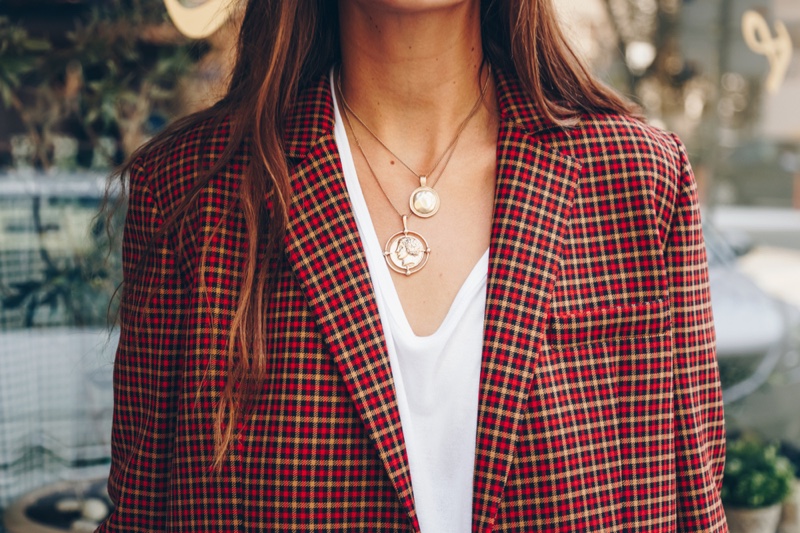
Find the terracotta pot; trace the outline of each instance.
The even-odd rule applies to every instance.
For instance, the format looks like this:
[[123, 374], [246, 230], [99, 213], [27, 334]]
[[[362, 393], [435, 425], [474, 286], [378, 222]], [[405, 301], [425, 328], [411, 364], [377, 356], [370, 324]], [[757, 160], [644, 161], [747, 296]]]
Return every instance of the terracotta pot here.
[[778, 533], [800, 533], [800, 481], [795, 480], [793, 484], [793, 489], [792, 493], [783, 503], [783, 507], [780, 524], [779, 523]]
[[729, 533], [776, 533], [781, 518], [782, 504], [778, 504], [768, 507], [754, 509], [736, 508], [725, 508], [729, 529]]

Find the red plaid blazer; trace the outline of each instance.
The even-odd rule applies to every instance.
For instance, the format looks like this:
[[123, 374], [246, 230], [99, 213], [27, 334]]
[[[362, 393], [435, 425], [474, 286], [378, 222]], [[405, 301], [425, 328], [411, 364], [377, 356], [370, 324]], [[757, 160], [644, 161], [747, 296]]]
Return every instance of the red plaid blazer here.
[[[724, 452], [724, 432], [704, 250], [694, 179], [682, 145], [674, 136], [623, 116], [585, 116], [576, 127], [564, 130], [544, 119], [511, 76], [497, 75], [500, 118], [496, 183], [474, 473], [473, 532], [727, 531], [719, 494]], [[202, 190], [184, 225], [164, 237], [133, 273], [149, 241], [197, 178], [220, 154], [228, 139], [228, 126], [200, 125], [169, 146], [149, 153], [133, 165], [123, 252], [129, 295], [122, 311], [122, 332], [115, 363], [115, 405], [109, 492], [117, 507], [98, 532], [357, 531], [418, 531], [413, 491], [391, 372], [364, 254], [349, 203], [332, 130], [334, 119], [328, 81], [323, 79], [303, 91], [286, 123], [285, 144], [294, 192], [283, 259], [274, 267], [275, 289], [267, 305], [270, 360], [266, 382], [251, 415], [239, 424], [237, 439], [219, 473], [211, 469], [214, 410], [226, 376], [226, 339], [238, 294], [247, 243], [244, 223], [235, 206], [240, 176], [249, 159], [246, 145]], [[201, 263], [208, 269], [203, 288], [196, 274]], [[146, 301], [150, 285], [159, 289]]]

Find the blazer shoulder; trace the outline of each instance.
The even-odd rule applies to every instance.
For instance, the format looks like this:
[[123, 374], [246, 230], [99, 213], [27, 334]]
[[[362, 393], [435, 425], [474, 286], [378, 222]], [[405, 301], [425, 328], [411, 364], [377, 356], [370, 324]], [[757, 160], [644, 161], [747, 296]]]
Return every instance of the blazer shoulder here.
[[[141, 153], [133, 163], [131, 175], [131, 187], [144, 186], [149, 189], [163, 213], [167, 214], [178, 206], [206, 172], [210, 171], [222, 155], [230, 140], [230, 120], [226, 117], [201, 120], [190, 124]], [[233, 156], [217, 174], [234, 174], [241, 173], [246, 165], [246, 154], [243, 146], [237, 148]], [[220, 186], [215, 179], [208, 186]]]
[[687, 187], [694, 187], [695, 183], [684, 145], [675, 134], [648, 124], [637, 118], [619, 114], [589, 114], [583, 116], [576, 126], [552, 133], [551, 143], [564, 154], [569, 156], [581, 163], [586, 195], [601, 190], [612, 190], [622, 197], [629, 198], [647, 196], [660, 225], [665, 226], [670, 219], [679, 195]]
[[589, 173], [611, 179], [629, 179], [646, 178], [653, 186], [678, 187], [689, 167], [685, 147], [675, 134], [646, 123], [635, 117], [618, 114], [592, 114], [583, 116], [577, 125], [556, 135], [556, 142], [563, 152], [579, 160]]
[[675, 134], [651, 125], [636, 117], [619, 114], [588, 114], [583, 116], [577, 126], [568, 130], [565, 146], [576, 157], [590, 164], [594, 163], [602, 153], [607, 158], [615, 158], [632, 164], [637, 160], [645, 161], [652, 158], [658, 159], [671, 170], [680, 171], [685, 150]]

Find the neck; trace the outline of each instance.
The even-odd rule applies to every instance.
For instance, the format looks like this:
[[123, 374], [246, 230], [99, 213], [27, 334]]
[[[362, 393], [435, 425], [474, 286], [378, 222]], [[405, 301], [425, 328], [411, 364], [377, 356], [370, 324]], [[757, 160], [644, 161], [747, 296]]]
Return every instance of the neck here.
[[[396, 8], [374, 0], [340, 0], [342, 65], [341, 70], [341, 86], [348, 103], [371, 128], [389, 145], [405, 154], [417, 154], [415, 164], [422, 168], [445, 149], [456, 128], [469, 112], [482, 89], [481, 68], [483, 60], [480, 26], [480, 3], [476, 1], [463, 1], [443, 6], [420, 8]], [[475, 120], [479, 124], [489, 111], [484, 105]], [[485, 101], [492, 101], [491, 90]]]

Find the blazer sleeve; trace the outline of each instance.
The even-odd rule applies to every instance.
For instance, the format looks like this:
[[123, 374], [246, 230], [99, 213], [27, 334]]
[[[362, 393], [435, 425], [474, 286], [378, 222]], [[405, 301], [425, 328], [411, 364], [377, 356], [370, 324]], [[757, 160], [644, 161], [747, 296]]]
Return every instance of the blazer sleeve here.
[[128, 207], [123, 234], [122, 256], [124, 285], [120, 313], [120, 339], [114, 363], [114, 408], [111, 441], [111, 468], [107, 491], [116, 507], [111, 515], [96, 531], [133, 533], [165, 530], [165, 512], [169, 487], [175, 415], [177, 410], [177, 396], [183, 349], [183, 320], [181, 311], [185, 309], [185, 292], [174, 251], [167, 238], [161, 238], [158, 233], [163, 223], [163, 217], [140, 162], [135, 162], [130, 175]]
[[725, 452], [725, 439], [721, 390], [715, 351], [715, 336], [710, 297], [706, 254], [697, 199], [697, 187], [685, 148], [678, 139], [674, 138], [680, 155], [681, 175], [664, 255], [668, 274], [673, 323], [675, 428], [678, 530], [682, 532], [719, 532], [728, 531], [720, 496]]

